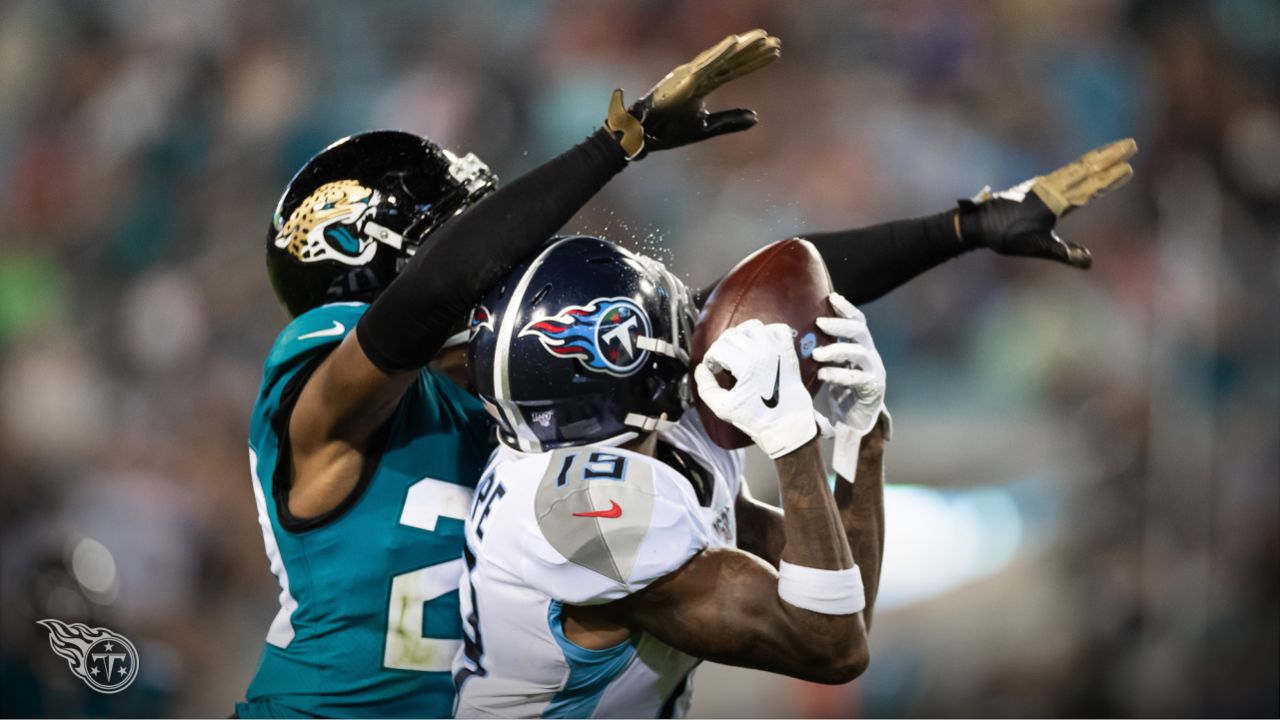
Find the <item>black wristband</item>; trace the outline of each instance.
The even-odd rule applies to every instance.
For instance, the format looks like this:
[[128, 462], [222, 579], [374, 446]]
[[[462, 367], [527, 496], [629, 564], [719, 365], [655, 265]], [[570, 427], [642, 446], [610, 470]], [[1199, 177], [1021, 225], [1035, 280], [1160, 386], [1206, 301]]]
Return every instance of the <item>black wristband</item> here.
[[625, 154], [610, 132], [601, 128], [581, 143], [503, 187], [443, 226], [421, 247], [403, 271], [373, 303], [355, 329], [362, 350], [374, 365], [388, 374], [413, 370], [426, 365], [448, 338], [454, 326], [498, 279], [531, 253], [537, 250], [613, 177], [626, 166]]

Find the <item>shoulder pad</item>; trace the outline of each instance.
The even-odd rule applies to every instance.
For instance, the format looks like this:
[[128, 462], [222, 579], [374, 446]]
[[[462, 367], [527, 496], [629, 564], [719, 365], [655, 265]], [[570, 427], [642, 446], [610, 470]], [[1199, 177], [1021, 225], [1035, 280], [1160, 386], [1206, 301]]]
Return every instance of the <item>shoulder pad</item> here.
[[332, 303], [311, 310], [297, 317], [278, 335], [266, 362], [267, 371], [286, 368], [309, 357], [317, 350], [331, 347], [341, 342], [346, 335], [352, 331], [369, 305], [362, 303]]
[[321, 344], [337, 342], [351, 332], [369, 306], [365, 303], [342, 302], [323, 305], [306, 312], [294, 319], [281, 335], [281, 342], [299, 342]]
[[[698, 502], [684, 479], [649, 456], [593, 448], [554, 451], [535, 495], [534, 505], [539, 530], [548, 543], [567, 560], [623, 585], [628, 593], [675, 569], [707, 543], [707, 532], [698, 510]], [[641, 547], [647, 543], [645, 555], [641, 560]]]
[[604, 449], [574, 448], [554, 451], [536, 492], [534, 505], [539, 530], [551, 546], [571, 563], [584, 567], [624, 585], [628, 584], [642, 544], [654, 520], [655, 506], [661, 493], [655, 482], [656, 461], [646, 457]]

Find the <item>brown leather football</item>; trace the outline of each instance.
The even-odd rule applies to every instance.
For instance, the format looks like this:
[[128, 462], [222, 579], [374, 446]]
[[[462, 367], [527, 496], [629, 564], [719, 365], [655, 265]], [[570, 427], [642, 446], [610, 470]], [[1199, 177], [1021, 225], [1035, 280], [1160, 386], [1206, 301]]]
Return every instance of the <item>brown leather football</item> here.
[[[820, 383], [817, 377], [818, 363], [811, 358], [814, 347], [830, 342], [830, 338], [816, 327], [816, 318], [835, 314], [827, 298], [832, 291], [830, 275], [820, 255], [811, 243], [798, 237], [771, 243], [743, 259], [719, 282], [702, 309], [693, 335], [691, 367], [696, 367], [711, 344], [727, 329], [754, 318], [766, 324], [782, 322], [792, 327], [803, 381], [811, 394], [816, 393]], [[729, 423], [722, 421], [697, 396], [695, 383], [694, 392], [697, 411], [711, 438], [721, 447], [731, 449], [746, 447], [752, 443], [746, 435]], [[732, 387], [732, 377], [725, 371], [716, 375], [723, 387]]]

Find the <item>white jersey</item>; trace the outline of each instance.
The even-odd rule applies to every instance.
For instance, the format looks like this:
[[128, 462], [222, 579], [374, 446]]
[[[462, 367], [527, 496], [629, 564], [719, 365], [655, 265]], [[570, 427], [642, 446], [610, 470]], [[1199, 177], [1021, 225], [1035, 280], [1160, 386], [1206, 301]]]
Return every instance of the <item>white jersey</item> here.
[[590, 446], [526, 455], [505, 449], [496, 452], [479, 484], [466, 526], [466, 574], [459, 590], [466, 643], [454, 662], [458, 717], [681, 717], [691, 701], [690, 674], [699, 661], [643, 633], [607, 650], [588, 650], [573, 644], [563, 635], [561, 606], [605, 603], [632, 594], [681, 567], [702, 548], [736, 546], [734, 503], [741, 481], [742, 453], [724, 451], [713, 445], [692, 411], [677, 426], [661, 434], [661, 440], [682, 452], [661, 451], [673, 464], [618, 448]]

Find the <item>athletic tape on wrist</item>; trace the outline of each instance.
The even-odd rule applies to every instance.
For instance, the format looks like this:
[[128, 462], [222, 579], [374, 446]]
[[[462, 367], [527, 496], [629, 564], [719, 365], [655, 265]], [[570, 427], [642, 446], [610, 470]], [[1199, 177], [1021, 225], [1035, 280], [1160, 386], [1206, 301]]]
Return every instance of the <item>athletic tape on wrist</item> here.
[[865, 591], [859, 568], [855, 564], [853, 568], [845, 570], [827, 570], [794, 565], [785, 561], [780, 562], [778, 594], [782, 600], [794, 606], [818, 613], [832, 615], [845, 615], [860, 612], [865, 608]]

